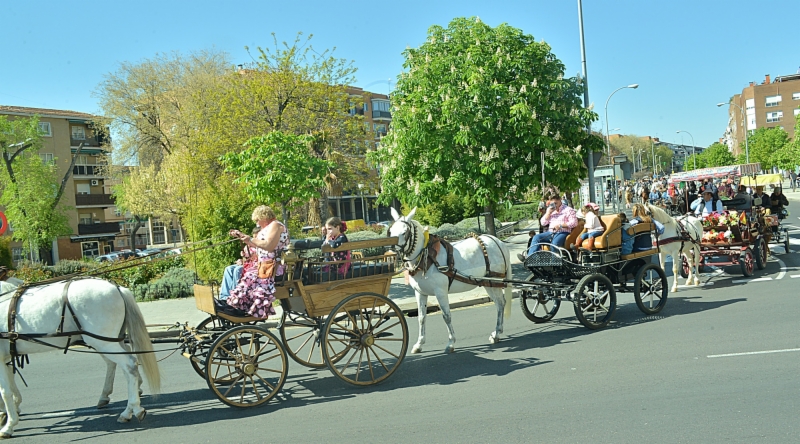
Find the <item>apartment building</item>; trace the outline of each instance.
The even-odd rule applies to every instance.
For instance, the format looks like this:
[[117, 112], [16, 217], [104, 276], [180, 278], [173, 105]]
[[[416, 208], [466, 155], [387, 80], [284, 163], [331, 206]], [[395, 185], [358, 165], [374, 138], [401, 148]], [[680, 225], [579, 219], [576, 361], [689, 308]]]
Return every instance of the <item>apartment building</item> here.
[[770, 75], [766, 75], [764, 81], [760, 84], [752, 82], [738, 94], [734, 95], [729, 106], [729, 115], [728, 124], [723, 137], [723, 143], [727, 144], [735, 156], [744, 151], [745, 124], [749, 133], [755, 132], [759, 128], [781, 127], [794, 139], [795, 118], [800, 112], [800, 73], [790, 75], [778, 76], [772, 81]]
[[[389, 206], [377, 205], [377, 190], [371, 188], [366, 184], [371, 181], [365, 180], [365, 184], [358, 184], [358, 188], [350, 190], [338, 190], [338, 195], [329, 196], [330, 211], [332, 215], [337, 216], [344, 220], [362, 219], [367, 222], [373, 222], [391, 220]], [[373, 139], [367, 149], [374, 149], [387, 134], [392, 119], [391, 114], [391, 103], [388, 95], [366, 91], [357, 87], [348, 87], [347, 91], [351, 99], [350, 115], [355, 116], [362, 116], [366, 131], [374, 135]], [[374, 180], [377, 176], [377, 171], [374, 171]]]
[[62, 259], [79, 259], [83, 257], [94, 257], [115, 251], [174, 246], [183, 242], [183, 234], [177, 220], [163, 221], [153, 217], [144, 221], [142, 227], [137, 230], [133, 246], [130, 241], [130, 234], [134, 226], [131, 215], [122, 213], [115, 205], [111, 189], [114, 184], [106, 169], [109, 156], [108, 146], [111, 140], [104, 139], [103, 132], [94, 131], [95, 115], [74, 111], [10, 106], [0, 106], [0, 115], [7, 115], [10, 119], [39, 117], [39, 127], [43, 137], [43, 142], [38, 154], [44, 162], [54, 162], [58, 168], [58, 177], [65, 177], [73, 156], [77, 155], [61, 201], [69, 208], [68, 217], [73, 234], [53, 240], [49, 257], [40, 257], [36, 253], [24, 255], [21, 243], [12, 243], [12, 257], [15, 262], [24, 259], [34, 259], [53, 264]]

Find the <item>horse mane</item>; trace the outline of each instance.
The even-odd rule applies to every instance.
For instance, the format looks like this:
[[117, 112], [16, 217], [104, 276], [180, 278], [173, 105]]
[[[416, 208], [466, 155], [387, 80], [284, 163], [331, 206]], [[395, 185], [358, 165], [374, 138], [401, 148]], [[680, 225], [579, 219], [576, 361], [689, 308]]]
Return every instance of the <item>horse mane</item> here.
[[662, 209], [649, 203], [645, 203], [645, 206], [648, 210], [653, 218], [659, 222], [666, 225], [671, 223], [675, 220], [667, 213]]

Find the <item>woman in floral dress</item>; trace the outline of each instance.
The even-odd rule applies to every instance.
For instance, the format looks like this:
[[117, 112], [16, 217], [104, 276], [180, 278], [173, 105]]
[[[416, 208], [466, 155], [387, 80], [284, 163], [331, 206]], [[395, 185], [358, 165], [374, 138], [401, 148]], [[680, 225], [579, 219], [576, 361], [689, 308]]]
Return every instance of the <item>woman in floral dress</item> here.
[[[265, 318], [275, 313], [272, 303], [275, 299], [275, 292], [274, 277], [262, 279], [258, 277], [258, 266], [245, 271], [235, 288], [230, 291], [230, 295], [227, 300], [227, 304], [257, 318]], [[276, 220], [275, 214], [269, 206], [259, 206], [253, 211], [252, 220], [257, 223], [260, 230], [255, 237], [243, 235], [239, 237], [245, 244], [256, 249], [259, 262], [270, 260], [275, 260], [288, 245], [289, 241], [288, 231], [284, 225]], [[276, 265], [275, 276], [281, 276], [284, 272], [283, 265]]]

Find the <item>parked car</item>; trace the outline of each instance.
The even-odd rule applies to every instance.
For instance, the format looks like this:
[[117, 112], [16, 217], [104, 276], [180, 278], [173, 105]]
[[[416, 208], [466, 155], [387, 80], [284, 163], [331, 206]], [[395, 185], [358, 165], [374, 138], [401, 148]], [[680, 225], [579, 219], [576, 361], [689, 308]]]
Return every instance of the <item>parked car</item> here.
[[95, 261], [98, 262], [111, 262], [116, 261], [121, 259], [121, 258], [119, 253], [112, 253], [108, 254], [102, 255], [95, 257]]
[[135, 253], [129, 250], [123, 250], [117, 253], [118, 257], [118, 259], [127, 259], [137, 257], [139, 256]]
[[142, 250], [137, 253], [136, 253], [139, 257], [154, 256], [160, 253], [164, 250], [153, 248], [150, 249], [148, 249]]

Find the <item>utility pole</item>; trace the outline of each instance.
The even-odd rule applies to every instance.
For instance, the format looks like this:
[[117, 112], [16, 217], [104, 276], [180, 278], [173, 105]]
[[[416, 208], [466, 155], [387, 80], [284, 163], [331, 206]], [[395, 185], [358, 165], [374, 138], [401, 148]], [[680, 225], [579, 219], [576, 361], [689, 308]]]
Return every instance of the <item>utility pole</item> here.
[[[584, 91], [584, 107], [588, 108], [590, 103], [589, 99], [588, 80], [585, 47], [583, 22], [582, 7], [582, 1], [578, 0], [579, 25], [580, 43], [582, 66], [582, 75]], [[588, 183], [589, 201], [594, 202], [596, 199], [595, 193], [594, 172], [594, 167], [593, 154], [591, 150], [587, 150]], [[591, 134], [591, 125], [588, 123], [586, 130], [589, 137]]]

